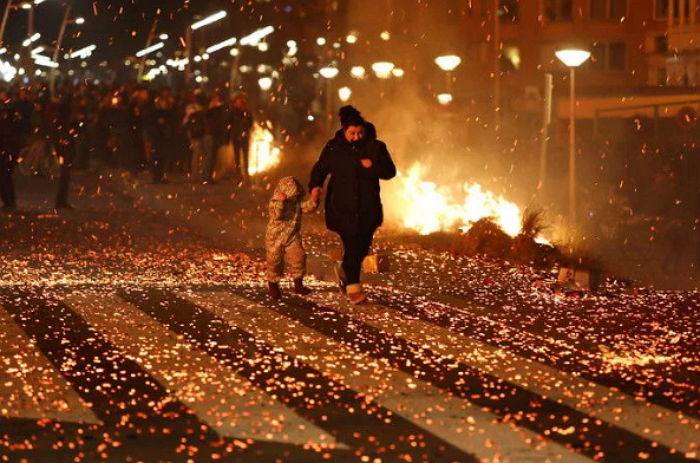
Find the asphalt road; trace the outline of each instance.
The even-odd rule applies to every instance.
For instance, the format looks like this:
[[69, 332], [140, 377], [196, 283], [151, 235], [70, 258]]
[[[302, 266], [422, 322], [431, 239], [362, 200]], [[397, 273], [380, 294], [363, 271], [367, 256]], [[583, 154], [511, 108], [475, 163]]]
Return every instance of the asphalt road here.
[[162, 186], [123, 180], [119, 174], [78, 174], [72, 211], [53, 211], [49, 182], [39, 179], [19, 180], [20, 212], [0, 218], [0, 461], [61, 462], [255, 461], [464, 462], [673, 462], [700, 460], [700, 298], [697, 292], [663, 292], [645, 288], [631, 288], [608, 278], [597, 293], [571, 297], [557, 290], [551, 269], [536, 269], [482, 257], [457, 256], [412, 244], [407, 237], [383, 231], [376, 247], [392, 255], [391, 273], [369, 276], [370, 304], [353, 307], [322, 277], [328, 274], [328, 250], [336, 245], [333, 237], [323, 232], [318, 216], [308, 221], [306, 241], [311, 270], [320, 277], [308, 280], [315, 292], [303, 298], [287, 294], [278, 304], [265, 296], [260, 248], [267, 188], [263, 180], [250, 190], [233, 185], [195, 186], [178, 182]]

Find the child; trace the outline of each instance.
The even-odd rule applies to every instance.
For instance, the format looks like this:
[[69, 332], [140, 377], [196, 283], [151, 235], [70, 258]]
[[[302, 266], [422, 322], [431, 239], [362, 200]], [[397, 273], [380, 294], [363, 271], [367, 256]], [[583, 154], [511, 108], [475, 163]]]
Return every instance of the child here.
[[283, 274], [285, 258], [288, 272], [292, 274], [294, 281], [294, 290], [296, 294], [305, 295], [311, 291], [302, 284], [306, 266], [306, 255], [302, 244], [301, 231], [302, 213], [308, 213], [314, 211], [318, 206], [318, 202], [311, 198], [303, 202], [305, 192], [301, 184], [292, 176], [283, 178], [278, 182], [269, 205], [269, 218], [265, 238], [267, 269], [266, 275], [270, 297], [278, 301], [281, 297], [279, 282]]

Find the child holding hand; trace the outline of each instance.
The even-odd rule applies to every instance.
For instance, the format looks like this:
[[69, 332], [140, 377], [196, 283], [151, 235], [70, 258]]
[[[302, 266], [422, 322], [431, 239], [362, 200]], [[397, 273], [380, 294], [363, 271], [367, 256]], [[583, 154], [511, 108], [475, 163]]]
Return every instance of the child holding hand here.
[[266, 231], [265, 240], [268, 288], [270, 297], [274, 300], [278, 300], [282, 297], [279, 283], [284, 273], [285, 263], [287, 271], [294, 278], [294, 293], [302, 295], [310, 294], [310, 290], [303, 285], [303, 279], [306, 269], [306, 254], [303, 247], [301, 234], [302, 214], [315, 211], [318, 206], [318, 200], [311, 198], [304, 200], [305, 192], [299, 181], [290, 176], [281, 179], [278, 183], [269, 204], [269, 220]]

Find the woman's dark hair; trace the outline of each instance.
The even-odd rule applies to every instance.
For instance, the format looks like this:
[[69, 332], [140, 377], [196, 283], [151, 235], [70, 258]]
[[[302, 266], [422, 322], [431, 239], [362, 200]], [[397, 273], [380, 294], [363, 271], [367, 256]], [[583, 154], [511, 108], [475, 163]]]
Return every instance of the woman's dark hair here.
[[377, 133], [376, 128], [374, 124], [370, 122], [365, 122], [365, 138], [371, 140], [376, 140], [377, 138]]
[[339, 113], [340, 121], [343, 128], [346, 128], [350, 126], [363, 126], [366, 122], [359, 111], [351, 105], [347, 105], [340, 108]]

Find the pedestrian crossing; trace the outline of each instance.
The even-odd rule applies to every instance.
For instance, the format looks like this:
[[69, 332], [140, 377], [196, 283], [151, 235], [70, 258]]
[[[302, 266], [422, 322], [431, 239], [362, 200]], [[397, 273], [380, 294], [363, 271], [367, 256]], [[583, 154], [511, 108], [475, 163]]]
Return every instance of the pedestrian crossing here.
[[[343, 461], [529, 462], [640, 461], [699, 461], [700, 421], [695, 417], [635, 399], [621, 392], [492, 346], [383, 305], [348, 306], [341, 297], [320, 292], [306, 299], [290, 298], [283, 305], [267, 302], [257, 289], [232, 288], [225, 291], [140, 289], [108, 293], [84, 290], [53, 297], [19, 291], [0, 296], [0, 353], [0, 416], [4, 419], [39, 419], [114, 426], [124, 420], [152, 422], [188, 423], [182, 429], [200, 428], [209, 439], [274, 445], [274, 453], [294, 447], [309, 449], [322, 460]], [[307, 453], [299, 461], [313, 461]]]
[[324, 447], [334, 448], [338, 445], [334, 438], [309, 422], [302, 419], [264, 392], [253, 387], [245, 378], [178, 338], [177, 334], [162, 326], [135, 307], [114, 295], [101, 298], [99, 302], [86, 295], [72, 295], [63, 301], [100, 332], [128, 358], [136, 362], [169, 391], [173, 396], [196, 412], [198, 416], [221, 435], [236, 438], [283, 442], [299, 445], [309, 444]]
[[44, 418], [65, 422], [99, 423], [98, 419], [87, 405], [71, 387], [40, 350], [36, 348], [24, 332], [12, 319], [6, 311], [0, 309], [0, 360], [0, 416], [14, 418], [34, 419], [36, 420]]
[[542, 396], [566, 405], [590, 416], [614, 424], [635, 434], [642, 435], [662, 444], [691, 454], [700, 443], [700, 421], [682, 413], [665, 409], [652, 403], [637, 400], [621, 392], [607, 388], [587, 380], [505, 351], [418, 319], [406, 319], [387, 306], [351, 306], [341, 298], [337, 298], [334, 308], [352, 317], [384, 330], [395, 336], [401, 336], [418, 345], [428, 345], [436, 353], [503, 379], [511, 384], [517, 385]]

